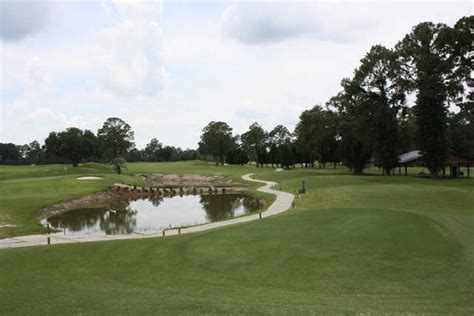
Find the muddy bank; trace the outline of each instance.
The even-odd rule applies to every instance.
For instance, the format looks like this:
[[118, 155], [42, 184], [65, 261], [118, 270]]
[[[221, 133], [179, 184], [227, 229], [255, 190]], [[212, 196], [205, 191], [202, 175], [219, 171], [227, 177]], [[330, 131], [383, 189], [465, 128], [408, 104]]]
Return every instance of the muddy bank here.
[[206, 175], [186, 174], [139, 174], [138, 177], [148, 184], [156, 186], [169, 187], [187, 186], [200, 187], [217, 187], [225, 187], [242, 186], [242, 184], [236, 181], [221, 175], [212, 175], [204, 176]]
[[126, 200], [127, 198], [122, 194], [115, 191], [109, 188], [108, 190], [91, 194], [78, 198], [63, 202], [41, 209], [35, 214], [35, 218], [39, 221], [43, 220], [50, 216], [69, 210], [77, 208], [86, 207], [96, 204], [108, 203], [119, 200]]
[[[152, 195], [160, 195], [169, 196], [189, 194], [197, 194], [201, 195], [212, 194], [227, 194], [240, 192], [248, 188], [238, 182], [221, 175], [212, 175], [208, 176], [192, 174], [138, 174], [137, 176], [147, 184], [144, 186], [139, 186], [116, 183], [104, 191], [91, 194], [78, 198], [60, 203], [41, 209], [35, 214], [35, 218], [39, 221], [43, 220], [50, 216], [73, 209], [90, 207], [103, 204], [110, 204], [116, 202], [124, 202]], [[259, 199], [258, 203], [262, 206], [266, 205], [266, 199]]]

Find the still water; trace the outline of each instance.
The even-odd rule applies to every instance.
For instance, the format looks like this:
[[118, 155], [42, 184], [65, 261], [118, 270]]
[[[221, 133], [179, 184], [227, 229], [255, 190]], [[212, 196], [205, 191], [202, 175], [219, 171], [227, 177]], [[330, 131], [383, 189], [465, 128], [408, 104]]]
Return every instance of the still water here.
[[218, 221], [246, 214], [259, 208], [257, 200], [249, 196], [241, 194], [221, 194], [214, 195], [153, 196], [130, 201], [123, 201], [114, 203], [107, 207], [70, 210], [48, 218], [47, 222], [52, 228], [67, 234], [82, 233], [104, 235], [141, 233], [155, 233], [167, 228], [196, 225]]

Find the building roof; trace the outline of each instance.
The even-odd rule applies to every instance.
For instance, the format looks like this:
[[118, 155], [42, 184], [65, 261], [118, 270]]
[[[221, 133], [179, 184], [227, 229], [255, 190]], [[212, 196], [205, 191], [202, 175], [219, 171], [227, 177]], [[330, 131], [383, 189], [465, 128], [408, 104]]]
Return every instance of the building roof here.
[[416, 160], [422, 157], [422, 155], [420, 151], [419, 150], [415, 150], [403, 154], [399, 156], [399, 162], [402, 164], [408, 163], [412, 161]]
[[[445, 162], [446, 165], [463, 164], [469, 164], [474, 163], [474, 157], [471, 157], [466, 155], [454, 153], [450, 153]], [[403, 154], [399, 156], [399, 163], [402, 164], [406, 164], [419, 160], [418, 163], [422, 162], [422, 158], [423, 156], [420, 150], [415, 150]]]

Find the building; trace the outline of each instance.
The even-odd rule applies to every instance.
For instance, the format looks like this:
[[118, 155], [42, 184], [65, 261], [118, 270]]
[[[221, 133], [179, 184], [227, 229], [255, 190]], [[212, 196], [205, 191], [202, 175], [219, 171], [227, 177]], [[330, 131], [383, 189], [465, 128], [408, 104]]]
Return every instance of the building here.
[[[443, 170], [443, 175], [447, 174], [446, 173], [446, 168], [449, 168], [449, 175], [452, 177], [459, 177], [464, 176], [470, 177], [470, 166], [474, 164], [474, 158], [468, 156], [455, 153], [451, 153], [445, 162], [445, 167]], [[410, 166], [424, 166], [423, 157], [422, 153], [418, 150], [414, 150], [403, 154], [399, 156], [399, 176], [402, 172], [401, 170], [404, 166], [404, 173], [407, 177], [407, 168]], [[465, 176], [462, 171], [461, 172], [461, 167], [467, 167], [467, 173]]]

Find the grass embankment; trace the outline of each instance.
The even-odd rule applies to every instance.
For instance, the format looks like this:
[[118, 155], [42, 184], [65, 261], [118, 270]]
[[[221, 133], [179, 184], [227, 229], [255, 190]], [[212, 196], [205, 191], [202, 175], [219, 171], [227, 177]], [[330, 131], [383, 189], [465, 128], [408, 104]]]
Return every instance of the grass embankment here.
[[[165, 238], [118, 241], [6, 250], [0, 250], [0, 304], [3, 313], [117, 313], [121, 314], [154, 313], [268, 313], [291, 314], [359, 312], [373, 314], [393, 313], [474, 314], [474, 179], [433, 180], [408, 177], [383, 177], [378, 175], [352, 176], [344, 169], [300, 169], [276, 173], [268, 169], [256, 169], [248, 167], [211, 167], [201, 163], [191, 162], [178, 165], [168, 164], [131, 164], [129, 172], [155, 172], [210, 173], [216, 170], [236, 177], [249, 172], [258, 172], [258, 177], [279, 181], [284, 190], [293, 191], [299, 187], [302, 177], [306, 179], [308, 193], [298, 200], [294, 211], [250, 223], [196, 234]], [[12, 189], [10, 199], [22, 191]], [[79, 193], [76, 187], [67, 192]]]

